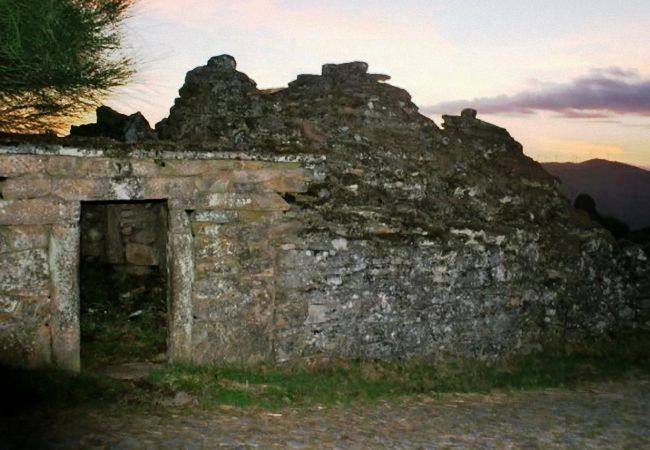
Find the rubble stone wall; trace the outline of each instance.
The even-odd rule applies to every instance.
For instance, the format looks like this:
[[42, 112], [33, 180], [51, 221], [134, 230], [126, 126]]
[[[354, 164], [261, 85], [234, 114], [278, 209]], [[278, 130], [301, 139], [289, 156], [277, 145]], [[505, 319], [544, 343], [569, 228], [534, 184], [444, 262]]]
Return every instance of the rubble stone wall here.
[[479, 119], [475, 110], [466, 109], [459, 115], [444, 115], [441, 128], [420, 112], [407, 91], [386, 83], [390, 76], [370, 73], [365, 62], [323, 65], [321, 73], [300, 75], [285, 88], [265, 90], [239, 70], [233, 57], [221, 54], [189, 72], [168, 117], [155, 125], [160, 139], [259, 154], [268, 151], [289, 154], [313, 153], [325, 156], [307, 193], [295, 196], [291, 212], [299, 219], [300, 229], [280, 244], [275, 293], [275, 359], [284, 360], [305, 356], [356, 358], [502, 358], [552, 345], [587, 347], [626, 333], [650, 329], [650, 260], [640, 248], [615, 240], [605, 229], [575, 211], [560, 191], [559, 182], [523, 153], [521, 145], [504, 129]]
[[156, 139], [140, 143], [59, 139], [42, 148], [25, 143], [0, 147], [0, 268], [0, 360], [37, 365], [51, 361], [62, 367], [78, 368], [78, 285], [79, 201], [166, 200], [168, 213], [167, 266], [169, 285], [169, 359], [198, 362], [229, 361], [249, 364], [309, 357], [377, 358], [502, 358], [556, 344], [586, 347], [627, 333], [650, 330], [650, 259], [642, 249], [615, 239], [597, 223], [575, 211], [559, 189], [559, 182], [523, 153], [522, 146], [503, 129], [478, 119], [476, 111], [467, 108], [458, 116], [443, 116], [442, 128], [420, 113], [407, 91], [387, 84], [388, 76], [369, 73], [366, 63], [324, 64], [320, 75], [300, 75], [284, 89], [260, 90], [248, 76], [236, 70], [235, 58], [224, 54], [189, 72], [168, 117], [156, 125]]
[[163, 272], [166, 263], [165, 250], [166, 246], [167, 212], [164, 203], [158, 202], [93, 202], [82, 204], [81, 232], [82, 236], [82, 245], [81, 252], [87, 261], [95, 263], [125, 266], [125, 271], [140, 275], [148, 273], [147, 268], [163, 267]]
[[[530, 214], [521, 219], [504, 219], [499, 226], [471, 217], [447, 226], [404, 221], [409, 209], [400, 214], [366, 206], [374, 200], [359, 198], [379, 185], [396, 195], [417, 193], [418, 173], [398, 184], [366, 168], [364, 175], [321, 156], [269, 157], [264, 160], [242, 160], [227, 156], [174, 154], [165, 158], [137, 155], [110, 157], [98, 150], [71, 150], [3, 147], [0, 151], [0, 311], [0, 362], [31, 366], [53, 365], [74, 370], [79, 369], [79, 244], [84, 241], [83, 253], [134, 265], [165, 264], [169, 282], [169, 357], [170, 361], [253, 363], [311, 357], [373, 358], [452, 357], [495, 358], [538, 349], [546, 343], [562, 340], [577, 343], [622, 330], [647, 326], [646, 255], [634, 246], [623, 251], [602, 229], [588, 222], [581, 228], [564, 230], [563, 225], [541, 227]], [[120, 245], [80, 240], [80, 202], [164, 199], [167, 211], [166, 262], [160, 261], [151, 226], [133, 227], [130, 203], [116, 208]], [[480, 201], [484, 188], [470, 186], [453, 191], [479, 214], [512, 216], [528, 193], [494, 204]], [[549, 208], [562, 199], [554, 186], [531, 181], [534, 196], [547, 195]], [[330, 181], [342, 173], [355, 181], [356, 189]], [[339, 196], [338, 207], [323, 209], [323, 201]], [[142, 245], [134, 251], [128, 244]]]

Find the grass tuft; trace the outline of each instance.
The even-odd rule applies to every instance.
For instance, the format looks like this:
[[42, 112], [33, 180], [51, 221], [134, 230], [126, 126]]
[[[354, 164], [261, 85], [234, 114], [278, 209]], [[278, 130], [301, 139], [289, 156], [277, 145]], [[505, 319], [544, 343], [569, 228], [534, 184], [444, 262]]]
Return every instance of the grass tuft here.
[[650, 360], [646, 357], [623, 355], [600, 356], [577, 353], [569, 354], [548, 352], [525, 355], [514, 359], [507, 363], [493, 364], [477, 361], [457, 361], [433, 365], [424, 361], [386, 362], [339, 361], [316, 367], [301, 365], [262, 367], [251, 369], [217, 365], [196, 366], [177, 364], [153, 372], [148, 379], [152, 384], [168, 391], [184, 391], [196, 397], [202, 405], [224, 404], [237, 406], [254, 405], [267, 408], [275, 408], [287, 405], [297, 406], [343, 404], [358, 401], [367, 401], [404, 395], [458, 392], [488, 392], [495, 389], [508, 390], [536, 389], [577, 385], [581, 383], [619, 379], [623, 377], [650, 374]]
[[117, 381], [91, 373], [72, 374], [63, 372], [0, 368], [0, 382], [9, 389], [0, 406], [6, 412], [37, 406], [71, 406], [83, 404], [154, 406], [167, 403], [181, 391], [193, 397], [204, 407], [223, 406], [275, 408], [344, 404], [394, 398], [405, 395], [449, 393], [488, 392], [492, 390], [524, 390], [557, 387], [571, 387], [590, 382], [608, 381], [650, 376], [650, 356], [645, 338], [635, 351], [629, 346], [621, 346], [625, 351], [610, 349], [606, 354], [572, 353], [549, 351], [525, 355], [495, 364], [472, 360], [452, 361], [434, 364], [424, 361], [393, 362], [371, 361], [331, 361], [319, 365], [297, 364], [248, 368], [233, 366], [176, 364], [153, 371], [145, 381]]

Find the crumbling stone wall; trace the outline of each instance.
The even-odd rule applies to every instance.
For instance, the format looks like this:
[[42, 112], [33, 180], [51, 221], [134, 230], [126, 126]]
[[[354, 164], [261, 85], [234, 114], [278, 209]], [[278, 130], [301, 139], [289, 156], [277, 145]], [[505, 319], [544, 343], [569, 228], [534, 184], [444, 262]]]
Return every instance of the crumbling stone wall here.
[[323, 66], [322, 75], [301, 75], [285, 89], [265, 91], [236, 69], [235, 60], [226, 55], [210, 59], [207, 65], [190, 71], [168, 118], [155, 126], [162, 138], [258, 154], [268, 150], [291, 154], [309, 153], [324, 155], [308, 191], [295, 197], [290, 212], [300, 219], [296, 236], [282, 242], [275, 290], [276, 328], [275, 358], [281, 360], [310, 355], [369, 358], [394, 358], [451, 356], [493, 358], [538, 348], [553, 341], [581, 345], [627, 330], [648, 329], [648, 257], [636, 247], [623, 248], [602, 228], [576, 214], [558, 188], [558, 181], [523, 154], [521, 146], [503, 129], [478, 119], [476, 111], [466, 110], [459, 116], [444, 116], [443, 130], [419, 113], [408, 92], [385, 83], [389, 76], [367, 73], [368, 65], [362, 62]]
[[[250, 78], [236, 70], [234, 58], [224, 55], [189, 73], [168, 118], [155, 126], [160, 141], [126, 145], [103, 141], [91, 141], [59, 140], [46, 147], [6, 144], [0, 151], [0, 174], [4, 199], [0, 201], [0, 229], [8, 271], [0, 276], [0, 290], [5, 297], [0, 324], [2, 359], [20, 358], [5, 349], [14, 348], [24, 359], [46, 360], [49, 347], [57, 364], [73, 368], [56, 355], [74, 355], [74, 282], [70, 265], [58, 262], [75, 256], [79, 200], [166, 199], [169, 212], [168, 256], [170, 328], [169, 353], [171, 360], [258, 362], [313, 357], [377, 358], [446, 357], [502, 358], [559, 342], [569, 345], [589, 345], [617, 334], [650, 328], [650, 269], [647, 255], [637, 247], [620, 245], [599, 225], [576, 213], [558, 188], [558, 181], [522, 153], [522, 147], [503, 129], [479, 120], [475, 111], [445, 117], [442, 129], [419, 113], [407, 92], [385, 83], [389, 76], [368, 73], [365, 62], [323, 66], [321, 75], [301, 75], [285, 89], [260, 91]], [[29, 311], [29, 304], [41, 305], [40, 316]]]

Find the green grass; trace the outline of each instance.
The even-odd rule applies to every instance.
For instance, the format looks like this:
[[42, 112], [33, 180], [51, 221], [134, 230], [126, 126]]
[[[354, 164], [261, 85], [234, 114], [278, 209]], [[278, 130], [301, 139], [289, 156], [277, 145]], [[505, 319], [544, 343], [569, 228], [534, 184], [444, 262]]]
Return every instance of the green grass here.
[[549, 352], [522, 356], [504, 364], [493, 365], [475, 361], [466, 361], [433, 365], [423, 362], [339, 362], [313, 368], [297, 365], [286, 367], [261, 367], [250, 369], [212, 365], [201, 366], [175, 365], [153, 372], [148, 379], [152, 384], [170, 391], [184, 391], [197, 397], [202, 405], [209, 406], [219, 404], [242, 406], [253, 405], [268, 408], [275, 408], [287, 405], [297, 406], [343, 404], [358, 401], [367, 401], [404, 395], [458, 392], [486, 392], [496, 389], [516, 390], [571, 386], [584, 382], [614, 380], [626, 376], [650, 374], [650, 362], [647, 357], [624, 355], [599, 356], [583, 354], [565, 354]]
[[482, 393], [494, 390], [521, 390], [575, 386], [586, 382], [611, 381], [627, 378], [650, 378], [650, 355], [644, 338], [638, 346], [622, 345], [603, 354], [573, 353], [550, 351], [522, 356], [497, 364], [466, 360], [432, 364], [422, 361], [394, 362], [332, 361], [318, 365], [259, 366], [254, 368], [217, 365], [173, 365], [152, 372], [148, 379], [135, 382], [116, 381], [88, 372], [75, 374], [53, 371], [30, 371], [22, 369], [0, 369], [3, 385], [12, 387], [0, 406], [4, 408], [51, 405], [56, 407], [89, 404], [108, 406], [154, 406], [171, 399], [178, 392], [190, 393], [204, 408], [222, 405], [269, 408], [346, 404], [394, 398], [404, 395], [477, 392]]

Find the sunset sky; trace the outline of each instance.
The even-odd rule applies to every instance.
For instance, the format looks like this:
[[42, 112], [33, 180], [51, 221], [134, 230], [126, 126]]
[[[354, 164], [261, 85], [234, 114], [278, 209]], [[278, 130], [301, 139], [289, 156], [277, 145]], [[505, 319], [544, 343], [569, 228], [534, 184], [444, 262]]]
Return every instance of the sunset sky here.
[[465, 0], [461, 2], [436, 0], [242, 0], [139, 0], [125, 28], [127, 49], [138, 62], [138, 74], [132, 84], [117, 91], [107, 104], [126, 114], [141, 110], [152, 124], [166, 116], [187, 71], [206, 62], [210, 56], [226, 53], [236, 57], [239, 69], [255, 80], [260, 88], [283, 87], [301, 73], [319, 73], [322, 63], [362, 60], [370, 64], [370, 72], [390, 74], [391, 84], [407, 89], [422, 112], [440, 124], [441, 113], [457, 114], [462, 107], [476, 106], [482, 119], [506, 127], [532, 157], [541, 161], [580, 161], [593, 158], [605, 158], [650, 168], [650, 0], [497, 0]]

